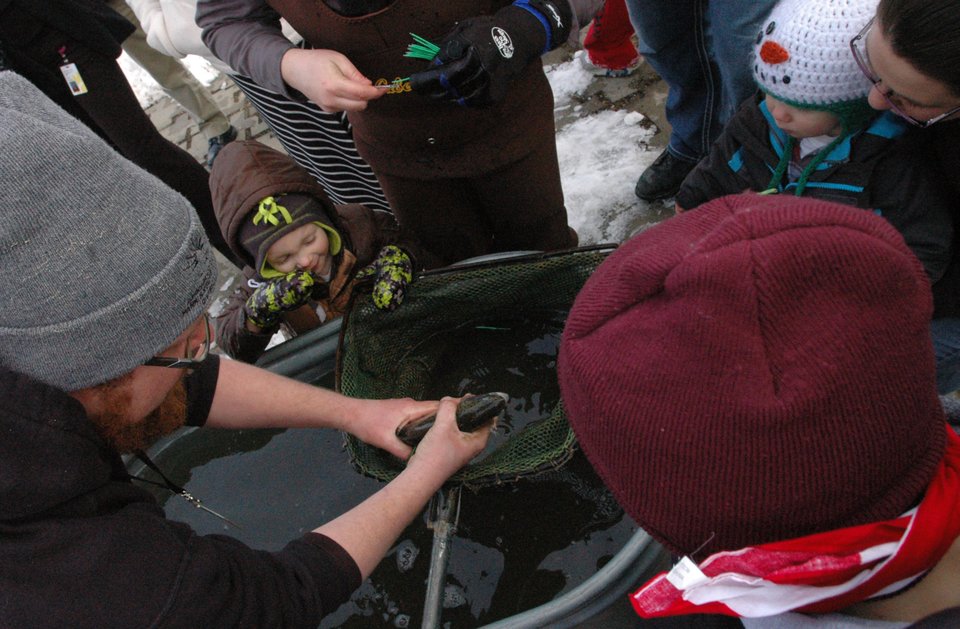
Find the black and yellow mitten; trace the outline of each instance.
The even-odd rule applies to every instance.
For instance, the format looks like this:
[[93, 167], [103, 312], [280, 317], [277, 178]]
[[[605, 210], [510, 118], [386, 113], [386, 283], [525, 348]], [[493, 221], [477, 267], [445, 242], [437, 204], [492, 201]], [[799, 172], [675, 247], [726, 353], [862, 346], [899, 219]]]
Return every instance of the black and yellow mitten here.
[[382, 248], [375, 260], [356, 275], [356, 279], [361, 279], [373, 276], [375, 280], [372, 295], [375, 306], [382, 310], [392, 310], [401, 304], [404, 298], [407, 284], [412, 280], [412, 263], [409, 255], [396, 245], [389, 245]]
[[262, 282], [249, 297], [244, 306], [244, 311], [250, 322], [262, 329], [271, 329], [277, 325], [283, 312], [295, 309], [306, 303], [310, 299], [316, 283], [314, 276], [308, 271], [296, 271], [283, 276]]

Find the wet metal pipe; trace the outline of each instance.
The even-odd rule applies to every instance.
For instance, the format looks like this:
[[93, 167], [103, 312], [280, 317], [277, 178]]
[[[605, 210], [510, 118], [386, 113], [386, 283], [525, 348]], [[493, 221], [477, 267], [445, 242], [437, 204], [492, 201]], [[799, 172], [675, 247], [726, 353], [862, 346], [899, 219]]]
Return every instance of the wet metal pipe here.
[[[553, 629], [574, 627], [601, 612], [621, 597], [625, 597], [627, 591], [636, 586], [655, 560], [660, 559], [664, 551], [644, 530], [638, 528], [633, 536], [607, 564], [589, 579], [567, 593], [547, 603], [484, 626], [480, 629], [531, 629], [549, 626]], [[623, 605], [629, 604], [624, 600]]]
[[448, 489], [442, 489], [435, 494], [428, 507], [430, 514], [428, 526], [434, 530], [430, 564], [421, 629], [437, 629], [440, 625], [447, 568], [449, 561], [450, 544], [456, 529], [459, 512], [461, 487], [457, 485]]

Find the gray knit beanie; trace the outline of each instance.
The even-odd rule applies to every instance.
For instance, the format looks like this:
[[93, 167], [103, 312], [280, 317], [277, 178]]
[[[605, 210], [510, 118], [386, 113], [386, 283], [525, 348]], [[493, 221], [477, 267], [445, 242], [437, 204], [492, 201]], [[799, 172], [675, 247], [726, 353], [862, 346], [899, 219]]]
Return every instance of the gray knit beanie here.
[[26, 80], [11, 71], [0, 71], [0, 187], [4, 195], [3, 227], [0, 231], [0, 271], [6, 279], [0, 306], [0, 365], [68, 391], [96, 385], [129, 372], [168, 346], [204, 312], [215, 286], [218, 268], [193, 207], [183, 197], [118, 154], [88, 128], [62, 110]]

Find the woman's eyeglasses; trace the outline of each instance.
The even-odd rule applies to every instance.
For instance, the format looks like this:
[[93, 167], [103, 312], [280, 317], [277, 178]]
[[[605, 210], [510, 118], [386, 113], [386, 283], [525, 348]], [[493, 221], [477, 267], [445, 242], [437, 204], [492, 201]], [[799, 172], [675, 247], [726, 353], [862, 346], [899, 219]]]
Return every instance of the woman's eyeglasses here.
[[866, 38], [876, 19], [872, 18], [865, 26], [850, 42], [851, 51], [855, 60], [861, 71], [871, 82], [876, 90], [884, 99], [891, 111], [911, 124], [920, 128], [926, 128], [951, 116], [960, 111], [960, 106], [958, 106], [927, 120], [920, 120], [911, 116], [904, 111], [901, 106], [897, 105], [891, 97], [892, 90], [883, 90], [880, 86], [882, 80], [873, 70], [869, 62], [866, 50]]

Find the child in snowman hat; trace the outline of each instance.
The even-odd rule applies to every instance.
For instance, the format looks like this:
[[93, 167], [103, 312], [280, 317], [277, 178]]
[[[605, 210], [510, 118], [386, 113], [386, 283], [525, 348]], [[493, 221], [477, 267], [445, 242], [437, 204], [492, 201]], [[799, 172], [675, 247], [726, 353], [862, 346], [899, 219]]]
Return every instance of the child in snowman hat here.
[[711, 199], [748, 190], [819, 198], [872, 210], [894, 225], [923, 264], [933, 283], [941, 277], [949, 261], [952, 225], [947, 201], [930, 173], [906, 123], [894, 115], [873, 110], [866, 101], [873, 84], [860, 69], [850, 49], [850, 42], [875, 13], [878, 0], [782, 0], [765, 20], [757, 36], [752, 61], [759, 92], [739, 108], [708, 156], [687, 176], [676, 197], [677, 211], [692, 209]]

